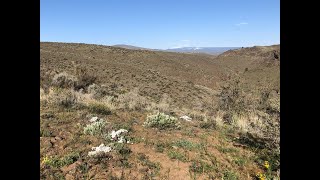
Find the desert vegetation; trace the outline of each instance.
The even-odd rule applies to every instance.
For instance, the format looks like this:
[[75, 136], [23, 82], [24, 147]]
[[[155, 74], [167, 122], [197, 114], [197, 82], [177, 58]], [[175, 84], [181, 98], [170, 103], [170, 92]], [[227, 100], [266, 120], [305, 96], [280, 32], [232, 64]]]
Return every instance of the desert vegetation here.
[[[41, 61], [42, 65], [40, 88], [40, 143], [41, 179], [184, 179], [279, 179], [280, 164], [280, 90], [271, 80], [247, 81], [254, 75], [255, 71], [262, 72], [251, 67], [240, 73], [229, 73], [221, 76], [219, 82], [215, 86], [205, 85], [206, 80], [199, 81], [203, 85], [195, 84], [196, 80], [180, 82], [170, 78], [164, 73], [149, 71], [146, 82], [140, 82], [146, 86], [134, 87], [129, 83], [121, 85], [123, 81], [118, 78], [105, 77], [104, 74], [116, 76], [116, 73], [102, 73], [100, 69], [95, 72], [79, 63], [71, 63], [64, 69], [51, 64], [48, 59]], [[150, 55], [142, 50], [131, 50], [115, 49], [120, 52], [134, 53]], [[175, 53], [164, 53], [164, 56], [174, 57]], [[187, 55], [194, 57], [208, 58], [200, 55]], [[153, 81], [157, 82], [155, 86], [149, 86]], [[104, 51], [99, 46], [95, 51]], [[90, 63], [95, 66], [96, 61]], [[264, 67], [269, 71], [271, 67]], [[214, 66], [210, 61], [209, 66]], [[221, 62], [221, 66], [227, 62]]]

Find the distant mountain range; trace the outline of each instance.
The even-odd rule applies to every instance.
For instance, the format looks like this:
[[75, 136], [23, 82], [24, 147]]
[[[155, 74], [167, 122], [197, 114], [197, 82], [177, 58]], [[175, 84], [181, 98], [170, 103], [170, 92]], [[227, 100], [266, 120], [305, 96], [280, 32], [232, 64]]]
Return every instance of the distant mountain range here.
[[216, 55], [220, 54], [229, 50], [242, 48], [240, 47], [183, 47], [181, 48], [167, 49], [166, 51], [174, 52], [191, 53], [203, 53]]
[[220, 54], [229, 50], [238, 49], [242, 47], [189, 47], [175, 48], [162, 50], [160, 49], [151, 49], [134, 46], [122, 44], [117, 44], [119, 45], [112, 45], [115, 47], [119, 47], [128, 49], [143, 50], [163, 51], [172, 52], [189, 53], [204, 53], [209, 54], [216, 55]]
[[[116, 44], [118, 45], [113, 45], [113, 47], [117, 47], [129, 49], [140, 50], [138, 49], [143, 50], [148, 50], [148, 48], [144, 48], [136, 46], [121, 44]], [[151, 50], [150, 48], [149, 50]]]

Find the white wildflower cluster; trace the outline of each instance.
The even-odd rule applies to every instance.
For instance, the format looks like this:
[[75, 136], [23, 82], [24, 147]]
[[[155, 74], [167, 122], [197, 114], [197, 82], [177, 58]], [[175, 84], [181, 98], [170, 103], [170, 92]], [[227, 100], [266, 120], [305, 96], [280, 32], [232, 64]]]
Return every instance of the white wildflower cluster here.
[[163, 113], [158, 113], [154, 115], [151, 115], [147, 116], [147, 120], [144, 122], [143, 126], [151, 127], [155, 127], [161, 129], [174, 128], [178, 129], [180, 128], [180, 124], [175, 117], [167, 115]]
[[125, 129], [119, 129], [118, 131], [114, 131], [114, 129], [110, 134], [111, 140], [116, 141], [119, 143], [130, 143], [130, 142], [126, 140], [124, 136], [128, 131]]
[[111, 152], [112, 148], [108, 146], [106, 146], [103, 144], [99, 145], [101, 146], [96, 147], [92, 147], [92, 152], [91, 150], [88, 154], [88, 156], [92, 157], [96, 156], [100, 154], [104, 154], [110, 152]]
[[[106, 121], [97, 117], [93, 117], [89, 120], [91, 123], [87, 125], [84, 129], [84, 133], [86, 134], [93, 135], [99, 135], [103, 137], [111, 140], [117, 143], [130, 143], [130, 141], [125, 138], [125, 136], [128, 131], [129, 130], [124, 129], [120, 129], [116, 131], [115, 130], [111, 131], [112, 132], [108, 134], [104, 132], [106, 124]], [[111, 152], [115, 144], [114, 143], [110, 143], [110, 144], [106, 146], [107, 145], [101, 144], [100, 146], [96, 147], [92, 147], [92, 152], [91, 150], [88, 154], [88, 156], [93, 157], [97, 157], [105, 155], [105, 153]]]
[[102, 134], [104, 129], [106, 125], [106, 122], [102, 119], [98, 119], [98, 117], [94, 117], [90, 119], [91, 124], [89, 124], [85, 127], [84, 128], [84, 134], [91, 135], [100, 135]]

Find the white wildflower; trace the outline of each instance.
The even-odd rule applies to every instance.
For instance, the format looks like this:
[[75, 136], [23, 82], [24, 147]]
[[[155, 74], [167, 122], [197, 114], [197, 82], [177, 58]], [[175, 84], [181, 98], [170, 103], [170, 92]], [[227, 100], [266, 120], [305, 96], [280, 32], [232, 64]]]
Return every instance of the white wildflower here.
[[128, 132], [127, 130], [123, 129], [119, 129], [118, 131], [114, 131], [114, 129], [110, 134], [112, 139], [113, 139], [117, 138], [120, 134]]
[[92, 122], [96, 122], [98, 119], [98, 117], [93, 117], [88, 121]]
[[183, 119], [187, 121], [191, 121], [193, 119], [191, 117], [184, 115], [185, 116], [181, 116], [180, 119]]
[[121, 136], [118, 141], [118, 143], [124, 143], [126, 141], [123, 136]]
[[103, 144], [99, 145], [101, 146], [96, 147], [92, 147], [92, 152], [91, 150], [88, 154], [88, 156], [96, 156], [94, 155], [98, 154], [102, 152], [103, 153], [107, 153], [111, 151], [112, 150], [111, 147], [107, 146], [106, 146]]

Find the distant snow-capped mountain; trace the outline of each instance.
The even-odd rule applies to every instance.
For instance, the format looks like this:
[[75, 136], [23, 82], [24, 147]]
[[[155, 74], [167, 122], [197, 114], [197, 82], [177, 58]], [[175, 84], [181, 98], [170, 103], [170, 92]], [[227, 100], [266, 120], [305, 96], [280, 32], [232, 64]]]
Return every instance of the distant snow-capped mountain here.
[[140, 47], [129, 45], [121, 44], [117, 44], [119, 45], [113, 45], [114, 47], [118, 47], [123, 48], [137, 50], [143, 50], [162, 51], [172, 52], [191, 53], [203, 53], [215, 55], [218, 55], [229, 50], [238, 49], [241, 47], [184, 47], [165, 49], [166, 50], [160, 49], [152, 49]]
[[166, 51], [174, 52], [191, 53], [204, 53], [217, 55], [229, 50], [241, 48], [239, 47], [184, 47], [180, 48], [175, 48], [167, 49]]

